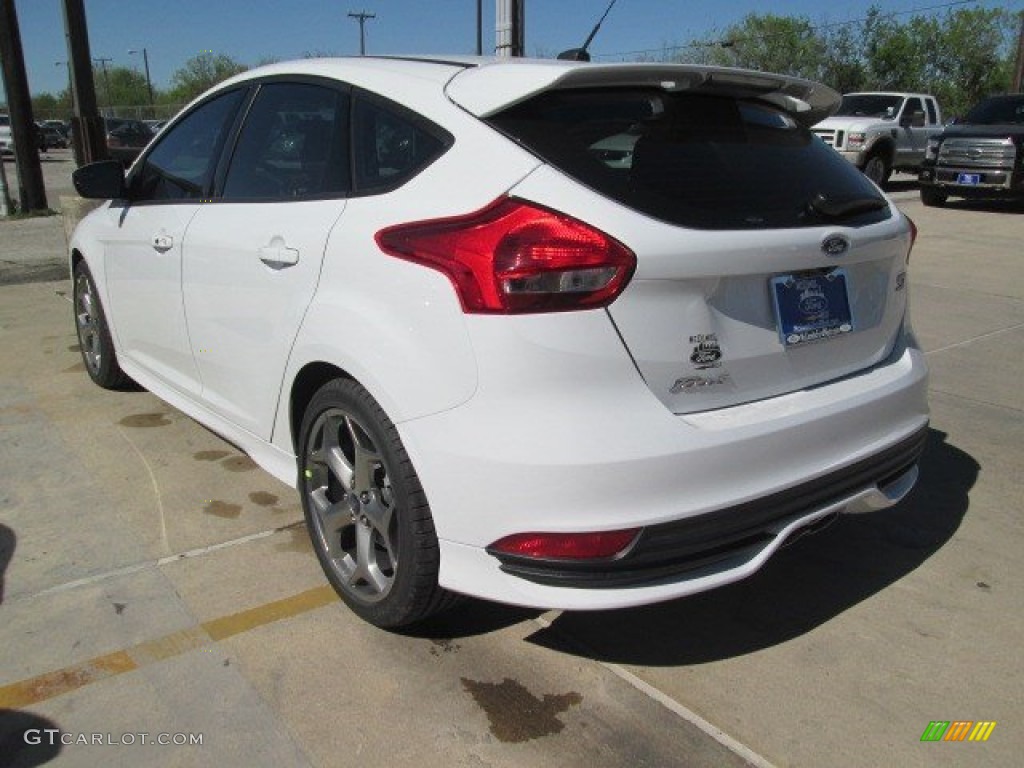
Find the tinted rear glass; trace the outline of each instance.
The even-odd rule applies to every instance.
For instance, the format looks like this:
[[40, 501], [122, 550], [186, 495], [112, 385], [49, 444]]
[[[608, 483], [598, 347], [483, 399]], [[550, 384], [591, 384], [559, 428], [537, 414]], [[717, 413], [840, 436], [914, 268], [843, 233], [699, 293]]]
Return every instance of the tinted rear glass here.
[[[490, 123], [583, 184], [641, 212], [673, 224], [702, 229], [749, 229], [818, 226], [824, 223], [809, 205], [819, 195], [833, 201], [882, 199], [876, 188], [846, 160], [782, 111], [762, 102], [708, 94], [674, 94], [651, 90], [618, 89], [547, 92], [488, 119]], [[860, 213], [841, 221], [847, 225], [865, 224], [890, 217], [887, 204], [877, 210]]]

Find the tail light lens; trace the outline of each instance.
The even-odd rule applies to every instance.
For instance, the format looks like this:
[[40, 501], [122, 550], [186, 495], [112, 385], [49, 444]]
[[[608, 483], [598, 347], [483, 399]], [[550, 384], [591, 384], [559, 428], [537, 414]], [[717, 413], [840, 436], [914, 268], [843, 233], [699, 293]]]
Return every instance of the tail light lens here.
[[488, 552], [498, 556], [505, 555], [541, 559], [586, 560], [611, 558], [625, 551], [635, 541], [640, 528], [612, 531], [584, 533], [523, 533], [510, 535], [495, 542], [487, 548]]
[[909, 264], [911, 252], [916, 242], [918, 234], [918, 229], [914, 221], [908, 216], [906, 218], [909, 224], [911, 237], [910, 242], [906, 256], [906, 263]]
[[511, 198], [502, 198], [483, 210], [460, 217], [416, 222], [391, 227], [378, 232], [375, 240], [385, 253], [441, 271], [452, 281], [465, 312], [506, 314], [550, 312], [593, 308], [609, 305], [622, 291], [635, 270], [636, 259], [632, 251], [600, 230], [566, 215]]

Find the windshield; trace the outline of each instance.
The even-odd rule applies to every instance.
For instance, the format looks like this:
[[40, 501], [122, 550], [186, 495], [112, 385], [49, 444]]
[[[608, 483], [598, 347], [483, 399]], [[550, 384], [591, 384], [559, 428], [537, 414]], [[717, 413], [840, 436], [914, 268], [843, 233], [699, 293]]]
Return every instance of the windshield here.
[[963, 122], [973, 124], [987, 125], [1006, 124], [1024, 124], [1024, 97], [1001, 97], [987, 100], [980, 103], [970, 110]]
[[835, 114], [839, 116], [855, 116], [876, 117], [889, 120], [894, 119], [898, 113], [904, 97], [894, 95], [864, 94], [844, 95], [838, 110]]
[[755, 100], [714, 94], [671, 93], [642, 89], [591, 89], [546, 92], [490, 118], [490, 123], [581, 183], [638, 211], [673, 224], [703, 229], [763, 229], [820, 225], [822, 219], [841, 218], [852, 226], [882, 220], [890, 215], [883, 198], [855, 167], [782, 110]]

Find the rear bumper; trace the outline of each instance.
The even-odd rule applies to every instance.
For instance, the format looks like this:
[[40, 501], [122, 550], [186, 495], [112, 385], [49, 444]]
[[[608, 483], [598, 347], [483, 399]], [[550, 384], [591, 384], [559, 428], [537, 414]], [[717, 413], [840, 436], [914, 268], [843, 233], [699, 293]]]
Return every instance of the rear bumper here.
[[[925, 361], [906, 335], [891, 357], [873, 369], [826, 385], [752, 403], [689, 416], [673, 416], [635, 375], [620, 365], [592, 373], [593, 386], [561, 396], [549, 380], [542, 399], [523, 391], [518, 398], [494, 402], [485, 377], [476, 398], [449, 412], [397, 425], [430, 499], [441, 547], [440, 582], [449, 589], [497, 601], [544, 608], [583, 609], [617, 608], [666, 600], [724, 585], [754, 573], [791, 534], [830, 515], [884, 508], [898, 502], [917, 478], [914, 465], [927, 420]], [[524, 563], [502, 562], [486, 551], [489, 544], [511, 533], [599, 531], [645, 527], [636, 545], [643, 560], [566, 576], [555, 568], [524, 570]]]

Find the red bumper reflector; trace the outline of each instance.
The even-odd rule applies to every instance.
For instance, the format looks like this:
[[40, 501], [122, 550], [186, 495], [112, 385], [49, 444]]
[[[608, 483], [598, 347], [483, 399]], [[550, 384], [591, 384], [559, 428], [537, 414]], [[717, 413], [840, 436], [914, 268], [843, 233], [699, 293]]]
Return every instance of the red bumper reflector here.
[[633, 542], [641, 529], [636, 528], [624, 530], [584, 533], [526, 533], [512, 534], [493, 543], [487, 550], [497, 553], [541, 559], [558, 559], [577, 560], [611, 558], [627, 549]]

